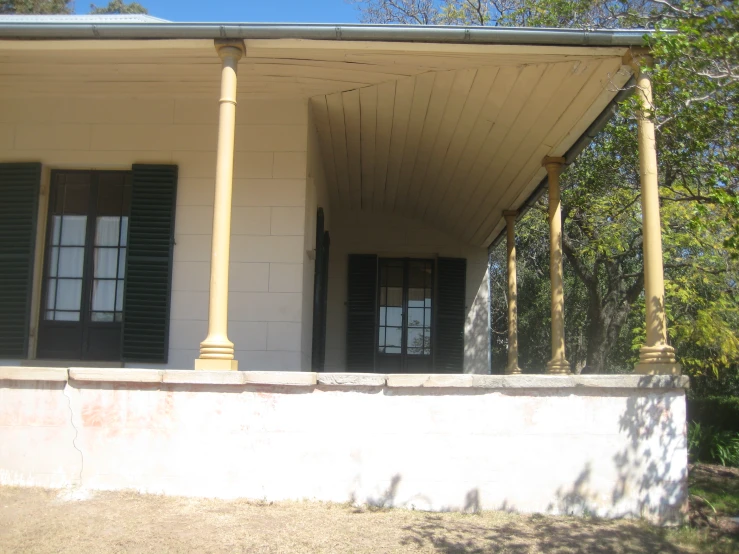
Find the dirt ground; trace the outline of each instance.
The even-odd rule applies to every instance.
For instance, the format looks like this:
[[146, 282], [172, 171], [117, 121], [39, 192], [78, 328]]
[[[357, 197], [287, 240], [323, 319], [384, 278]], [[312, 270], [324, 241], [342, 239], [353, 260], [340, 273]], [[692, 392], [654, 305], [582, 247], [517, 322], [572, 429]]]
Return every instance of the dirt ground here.
[[509, 553], [672, 553], [698, 551], [677, 544], [669, 532], [635, 521], [608, 521], [588, 519], [518, 515], [501, 512], [474, 514], [431, 513], [402, 510], [370, 510], [341, 505], [303, 502], [263, 503], [170, 497], [129, 493], [80, 493], [39, 489], [0, 487], [0, 552], [53, 552], [58, 553], [143, 552], [279, 552], [302, 553], [331, 552], [362, 553], [366, 552]]

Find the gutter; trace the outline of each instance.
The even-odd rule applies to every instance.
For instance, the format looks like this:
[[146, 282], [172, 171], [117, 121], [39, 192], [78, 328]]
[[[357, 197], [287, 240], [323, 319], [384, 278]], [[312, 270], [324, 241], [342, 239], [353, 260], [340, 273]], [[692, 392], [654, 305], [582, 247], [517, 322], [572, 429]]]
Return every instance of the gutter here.
[[0, 39], [37, 40], [99, 40], [104, 39], [131, 40], [194, 39], [285, 39], [438, 43], [616, 47], [636, 47], [644, 45], [644, 36], [653, 32], [645, 29], [627, 30], [594, 30], [551, 28], [478, 27], [393, 25], [333, 24], [239, 23], [128, 23], [34, 22], [13, 22], [0, 20]]
[[[629, 80], [588, 128], [565, 154], [565, 166], [572, 164], [578, 156], [602, 130], [615, 114], [618, 104], [633, 94], [635, 87], [635, 80], [633, 75]], [[519, 221], [525, 214], [548, 190], [548, 177], [545, 176], [536, 188], [519, 209], [519, 213], [515, 221]], [[495, 248], [506, 235], [505, 226], [488, 247], [488, 252]]]

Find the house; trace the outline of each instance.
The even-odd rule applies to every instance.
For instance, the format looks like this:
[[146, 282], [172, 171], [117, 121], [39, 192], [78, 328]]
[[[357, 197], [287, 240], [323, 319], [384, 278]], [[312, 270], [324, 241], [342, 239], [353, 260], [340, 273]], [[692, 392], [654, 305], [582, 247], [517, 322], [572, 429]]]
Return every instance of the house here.
[[[572, 376], [565, 351], [558, 172], [585, 146], [632, 82], [648, 110], [652, 92], [642, 31], [613, 31], [340, 25], [172, 23], [141, 16], [5, 17], [0, 18], [0, 385], [0, 483], [277, 499], [306, 498], [435, 509], [493, 509], [647, 517], [663, 522], [681, 519], [686, 500], [685, 386], [666, 336], [654, 127], [647, 117], [639, 121], [648, 338], [633, 376]], [[550, 194], [553, 357], [541, 375], [522, 375], [517, 362], [514, 223], [518, 213], [545, 188]], [[509, 240], [509, 363], [505, 375], [490, 375], [487, 247], [503, 232]]]

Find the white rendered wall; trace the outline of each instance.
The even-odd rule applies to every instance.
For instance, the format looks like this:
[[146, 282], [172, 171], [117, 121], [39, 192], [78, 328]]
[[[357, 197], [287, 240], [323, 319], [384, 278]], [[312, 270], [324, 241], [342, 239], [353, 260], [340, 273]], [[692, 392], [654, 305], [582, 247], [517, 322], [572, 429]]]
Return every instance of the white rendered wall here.
[[[0, 98], [0, 162], [42, 162], [47, 186], [50, 169], [129, 169], [133, 163], [177, 164], [179, 169], [169, 357], [166, 367], [191, 369], [206, 334], [218, 108], [217, 98], [91, 97], [46, 97]], [[281, 370], [300, 370], [303, 356], [303, 300], [305, 251], [307, 104], [304, 100], [240, 100], [238, 105], [235, 149], [229, 308], [229, 338], [234, 342], [240, 369]]]
[[[557, 514], [589, 514], [603, 517], [642, 516], [657, 521], [680, 521], [687, 498], [687, 456], [684, 389], [675, 387], [654, 389], [654, 382], [672, 380], [637, 376], [563, 378], [561, 389], [548, 377], [450, 376], [483, 380], [441, 386], [432, 376], [353, 376], [354, 384], [337, 374], [266, 374], [304, 376], [303, 384], [269, 384], [246, 372], [211, 377], [198, 372], [138, 372], [150, 383], [113, 382], [122, 370], [69, 370], [81, 378], [60, 382], [0, 380], [0, 485], [126, 489], [166, 494], [266, 500], [305, 499], [434, 510], [465, 510], [496, 509]], [[195, 377], [211, 383], [186, 383]]]
[[354, 212], [334, 210], [332, 215], [326, 355], [326, 371], [345, 371], [346, 307], [348, 254], [376, 254], [381, 257], [404, 257], [421, 258], [454, 257], [467, 259], [466, 308], [464, 373], [489, 374], [489, 322], [488, 303], [487, 250], [463, 243], [426, 224], [397, 215], [372, 212]]

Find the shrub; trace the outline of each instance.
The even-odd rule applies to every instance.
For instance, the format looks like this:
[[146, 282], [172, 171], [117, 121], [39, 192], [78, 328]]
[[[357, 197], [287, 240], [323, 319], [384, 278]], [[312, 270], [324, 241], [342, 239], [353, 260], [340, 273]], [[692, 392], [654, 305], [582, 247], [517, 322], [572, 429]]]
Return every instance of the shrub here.
[[739, 397], [734, 396], [714, 397], [689, 398], [687, 403], [688, 417], [689, 422], [697, 423], [703, 426], [707, 426], [715, 427], [721, 430], [739, 433]]
[[699, 462], [716, 463], [726, 466], [739, 467], [739, 433], [731, 431], [722, 430], [717, 427], [691, 422], [688, 428], [688, 441], [689, 457], [691, 462]]

